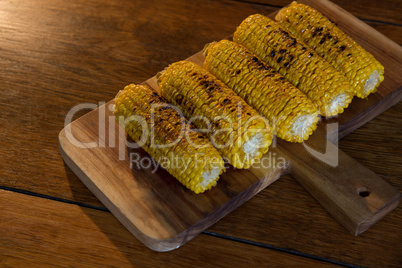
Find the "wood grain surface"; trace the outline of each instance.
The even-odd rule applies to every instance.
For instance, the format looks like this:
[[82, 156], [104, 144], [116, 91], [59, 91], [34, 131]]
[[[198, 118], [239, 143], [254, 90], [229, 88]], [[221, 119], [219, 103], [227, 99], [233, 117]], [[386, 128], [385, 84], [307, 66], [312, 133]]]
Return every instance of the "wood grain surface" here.
[[[146, 160], [150, 158], [148, 154], [127, 149], [125, 136], [117, 125], [111, 112], [112, 101], [69, 124], [59, 135], [60, 147], [64, 160], [83, 182], [116, 217], [141, 241], [151, 249], [159, 251], [167, 251], [179, 247], [229, 213], [276, 180], [286, 170], [270, 162], [282, 160], [290, 166], [291, 173], [317, 200], [328, 212], [353, 234], [358, 235], [365, 231], [398, 206], [400, 199], [399, 191], [330, 143], [326, 141], [325, 136], [329, 137], [347, 134], [401, 100], [402, 96], [402, 81], [396, 69], [402, 69], [402, 49], [395, 43], [374, 30], [334, 4], [327, 1], [303, 1], [322, 12], [356, 40], [382, 63], [387, 71], [383, 82], [375, 93], [368, 97], [365, 102], [355, 101], [348, 107], [348, 112], [328, 121], [321, 122], [318, 130], [304, 144], [296, 144], [280, 141], [262, 158], [261, 163], [269, 163], [268, 169], [262, 164], [247, 170], [228, 170], [222, 175], [217, 187], [203, 195], [195, 195], [190, 191], [185, 189], [166, 172], [155, 172], [157, 165], [145, 169], [138, 164], [138, 160], [133, 161], [138, 167], [132, 168], [133, 163], [132, 156]], [[335, 167], [328, 164], [319, 156], [312, 156], [311, 149], [315, 152], [333, 152], [326, 159], [336, 159]], [[187, 59], [202, 66], [204, 61], [203, 53], [199, 52]], [[149, 86], [159, 91], [155, 76], [145, 81]], [[78, 142], [92, 142], [94, 146], [87, 148], [74, 144]], [[340, 126], [330, 132], [326, 131], [327, 125], [335, 123]]]
[[[170, 174], [155, 163], [153, 165], [149, 155], [143, 149], [130, 147], [125, 143], [133, 143], [132, 139], [127, 141], [125, 132], [116, 123], [110, 108], [114, 102], [110, 102], [76, 120], [61, 131], [59, 136], [60, 148], [63, 158], [67, 164], [99, 199], [120, 221], [127, 229], [148, 247], [157, 251], [169, 251], [179, 247], [222, 218], [279, 178], [286, 171], [287, 161], [272, 165], [271, 153], [265, 155], [259, 164], [254, 165], [248, 169], [237, 170], [228, 166], [225, 173], [220, 176], [219, 182], [216, 187], [202, 194], [196, 194], [184, 187]], [[90, 142], [95, 143], [95, 147], [80, 147]]]
[[[97, 212], [104, 207], [62, 161], [58, 146], [57, 135], [64, 126], [65, 115], [75, 105], [86, 102], [92, 103], [113, 98], [115, 92], [131, 82], [139, 83], [151, 76], [171, 62], [186, 58], [201, 49], [205, 43], [229, 36], [240, 21], [248, 15], [257, 12], [269, 14], [290, 1], [266, 0], [262, 5], [256, 1], [195, 1], [191, 4], [178, 0], [156, 1], [55, 1], [37, 0], [26, 2], [11, 0], [0, 3], [1, 16], [0, 77], [3, 86], [0, 92], [0, 102], [3, 106], [0, 118], [0, 188], [19, 193], [9, 198], [0, 197], [0, 205], [16, 203], [25, 195], [34, 195], [24, 206], [34, 212], [37, 205], [43, 203], [41, 195], [51, 203], [70, 202], [72, 210], [77, 205], [92, 208], [81, 210], [85, 213], [73, 217], [81, 222], [92, 213], [106, 215], [117, 222], [108, 212]], [[186, 245], [190, 253], [180, 256], [185, 265], [202, 266], [199, 260], [206, 257], [215, 244], [223, 245], [217, 252], [226, 261], [218, 263], [223, 266], [242, 265], [242, 260], [235, 257], [230, 262], [227, 257], [239, 243], [258, 245], [246, 248], [251, 256], [265, 260], [264, 256], [269, 254], [262, 246], [288, 252], [283, 256], [272, 257], [271, 262], [285, 261], [295, 254], [353, 265], [369, 267], [398, 267], [402, 264], [401, 250], [402, 232], [399, 226], [402, 219], [402, 211], [400, 207], [357, 238], [349, 234], [290, 176], [285, 176], [208, 229], [210, 241], [193, 244], [206, 235], [199, 236]], [[52, 256], [52, 248], [59, 256], [67, 252], [70, 259], [84, 267], [103, 262], [105, 266], [155, 266], [174, 259], [183, 249], [169, 253], [169, 259], [159, 253], [148, 255], [146, 246], [131, 244], [136, 238], [128, 238], [128, 232], [120, 225], [111, 224], [111, 229], [103, 229], [99, 235], [102, 239], [91, 245], [92, 252], [88, 252], [80, 237], [72, 236], [77, 225], [68, 226], [69, 231], [64, 234], [51, 226], [46, 233], [39, 225], [14, 214], [12, 223], [20, 223], [19, 236], [11, 236], [2, 231], [0, 235], [0, 254], [16, 266], [23, 266], [31, 251], [30, 265], [35, 266]], [[339, 141], [339, 148], [397, 188], [402, 189], [401, 179], [402, 164], [401, 125], [402, 105], [399, 103]], [[401, 6], [398, 0], [376, 1], [336, 1], [340, 6], [399, 44], [402, 45]], [[99, 257], [101, 250], [108, 247], [109, 241], [115, 241], [108, 257]], [[65, 257], [58, 260], [58, 266], [70, 266]], [[57, 243], [49, 245], [56, 231], [58, 238]], [[90, 221], [84, 221], [82, 229], [86, 229]], [[27, 241], [20, 236], [31, 233]], [[117, 258], [123, 254], [129, 261]], [[64, 206], [56, 210], [68, 212]], [[12, 242], [13, 248], [7, 247]]]
[[[170, 253], [160, 253], [147, 249], [126, 230], [111, 214], [95, 210], [43, 199], [39, 201], [34, 197], [0, 190], [1, 202], [2, 220], [0, 224], [0, 231], [2, 246], [0, 263], [1, 267], [57, 267], [61, 266], [80, 267], [126, 267], [130, 266], [143, 267], [192, 267], [225, 266], [231, 263], [244, 267], [249, 265], [264, 266], [279, 266], [300, 265], [304, 267], [310, 267], [315, 264], [324, 267], [333, 267], [334, 265], [300, 256], [291, 255], [278, 251], [223, 239], [217, 239], [212, 236], [204, 234], [191, 241], [192, 247], [184, 247]], [[34, 209], [28, 208], [32, 202], [38, 203]], [[19, 251], [19, 256], [15, 259], [15, 251]], [[227, 251], [228, 246], [231, 250]]]

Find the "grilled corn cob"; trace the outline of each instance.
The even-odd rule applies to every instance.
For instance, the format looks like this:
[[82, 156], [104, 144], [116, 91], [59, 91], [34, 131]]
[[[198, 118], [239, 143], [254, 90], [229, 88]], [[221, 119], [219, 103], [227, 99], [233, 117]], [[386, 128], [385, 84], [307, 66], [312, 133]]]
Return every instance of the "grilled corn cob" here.
[[261, 61], [244, 47], [228, 40], [224, 40], [209, 44], [204, 49], [205, 62], [204, 67], [227, 85], [257, 111], [268, 119], [270, 122], [274, 122], [276, 135], [280, 138], [290, 142], [301, 142], [309, 137], [317, 127], [317, 123], [319, 119], [317, 108], [310, 99], [286, 80], [277, 72], [271, 67]]
[[354, 94], [354, 90], [344, 76], [339, 72], [329, 63], [324, 60], [313, 51], [308, 48], [302, 43], [298, 41], [281, 26], [277, 23], [262, 15], [258, 14], [250, 16], [242, 22], [236, 30], [233, 38], [235, 42], [243, 45], [276, 70], [295, 86], [308, 96], [319, 109], [321, 114], [325, 116], [333, 116], [343, 112], [344, 108], [348, 106], [352, 99]]
[[219, 175], [224, 171], [224, 163], [218, 151], [214, 148], [209, 140], [203, 134], [191, 129], [191, 126], [180, 113], [180, 112], [167, 104], [165, 100], [150, 88], [143, 85], [136, 85], [132, 84], [125, 87], [124, 90], [119, 92], [115, 99], [114, 112], [117, 121], [126, 131], [131, 138], [136, 142], [172, 175], [180, 182], [189, 189], [198, 194], [203, 192], [216, 185]]
[[284, 8], [277, 14], [275, 19], [280, 22], [281, 25], [285, 27], [294, 35], [310, 47], [319, 55], [331, 63], [336, 69], [344, 74], [354, 88], [356, 96], [360, 98], [365, 98], [371, 93], [375, 92], [377, 87], [384, 80], [384, 67], [375, 59], [373, 55], [366, 51], [349, 36], [341, 30], [332, 22], [318, 11], [306, 5], [294, 2], [288, 7]]
[[181, 61], [172, 64], [162, 72], [157, 75], [158, 81], [162, 96], [172, 103], [180, 108], [185, 116], [194, 122], [195, 126], [206, 131], [213, 144], [227, 161], [236, 168], [248, 168], [266, 152], [272, 142], [273, 131], [268, 121], [261, 116], [230, 89], [203, 68], [191, 62], [185, 61]]

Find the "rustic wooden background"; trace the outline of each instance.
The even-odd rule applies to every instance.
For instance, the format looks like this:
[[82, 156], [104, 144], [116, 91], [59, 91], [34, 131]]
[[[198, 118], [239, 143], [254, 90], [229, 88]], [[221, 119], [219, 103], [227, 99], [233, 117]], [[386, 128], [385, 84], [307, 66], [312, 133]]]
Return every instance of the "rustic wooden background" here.
[[[211, 1], [187, 1], [91, 0], [87, 1], [35, 0], [29, 1], [8, 0], [0, 2], [0, 102], [2, 106], [0, 120], [0, 266], [147, 266], [207, 266], [212, 264], [225, 266], [242, 265], [328, 265], [335, 264], [347, 266], [396, 267], [402, 265], [402, 231], [400, 227], [402, 212], [400, 207], [357, 238], [347, 232], [290, 176], [283, 177], [203, 233], [179, 249], [166, 253], [153, 252], [144, 246], [114, 218], [63, 162], [59, 152], [57, 135], [64, 126], [65, 115], [75, 105], [86, 102], [93, 103], [110, 100], [125, 85], [144, 81], [172, 62], [183, 59], [201, 50], [205, 43], [227, 37], [246, 16], [255, 13], [268, 14], [291, 2], [287, 0]], [[402, 145], [401, 141], [402, 107], [399, 103], [340, 141], [340, 148], [379, 175], [396, 188], [402, 189]], [[399, 44], [402, 44], [402, 3], [398, 0], [377, 1], [371, 0], [335, 0], [334, 2]]]

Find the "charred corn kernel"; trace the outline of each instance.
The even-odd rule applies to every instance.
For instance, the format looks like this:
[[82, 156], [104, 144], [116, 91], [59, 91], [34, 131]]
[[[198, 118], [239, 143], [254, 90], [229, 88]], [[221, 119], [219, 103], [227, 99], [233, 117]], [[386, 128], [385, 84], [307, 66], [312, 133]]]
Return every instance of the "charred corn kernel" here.
[[194, 63], [186, 61], [180, 61], [172, 64], [162, 72], [157, 75], [158, 81], [162, 96], [166, 98], [172, 104], [177, 106], [182, 110], [184, 115], [190, 120], [202, 131], [206, 132], [213, 144], [227, 161], [236, 168], [248, 168], [266, 152], [272, 142], [273, 130], [268, 121], [260, 115], [241, 98], [209, 72]]
[[323, 59], [312, 50], [306, 47], [306, 45], [300, 42], [277, 23], [262, 15], [257, 14], [250, 16], [242, 22], [236, 31], [233, 38], [235, 42], [244, 46], [260, 58], [271, 66], [310, 98], [317, 107], [323, 116], [332, 116], [342, 112], [348, 106], [352, 99], [354, 94], [354, 90], [345, 77], [339, 72], [328, 62]]
[[290, 142], [301, 142], [309, 137], [317, 127], [318, 117], [319, 111], [309, 98], [286, 80], [270, 66], [259, 59], [244, 47], [228, 40], [224, 40], [208, 44], [204, 49], [205, 60], [204, 67], [222, 81], [226, 81], [226, 85], [245, 100], [253, 108], [275, 125], [275, 133], [280, 138]]
[[144, 85], [136, 85], [132, 84], [127, 86], [117, 94], [113, 110], [117, 122], [126, 130], [127, 134], [147, 152], [164, 168], [180, 182], [189, 189], [198, 194], [210, 189], [215, 186], [220, 175], [224, 169], [224, 163], [219, 153], [205, 135], [194, 130], [192, 125], [181, 115], [179, 111], [170, 105], [152, 89]]
[[380, 83], [384, 80], [384, 67], [368, 52], [364, 49], [326, 17], [316, 10], [306, 5], [294, 2], [288, 7], [284, 8], [277, 14], [275, 19], [283, 26], [287, 28], [292, 34], [311, 48], [319, 55], [328, 61], [339, 71], [343, 73], [354, 88], [356, 96], [360, 98], [365, 98], [371, 93], [375, 92]]

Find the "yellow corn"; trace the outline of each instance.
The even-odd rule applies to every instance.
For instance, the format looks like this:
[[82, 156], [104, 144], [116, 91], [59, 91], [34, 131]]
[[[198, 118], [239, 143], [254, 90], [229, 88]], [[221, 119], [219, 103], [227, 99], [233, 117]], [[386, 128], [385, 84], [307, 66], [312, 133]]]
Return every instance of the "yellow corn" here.
[[365, 98], [371, 93], [375, 92], [380, 83], [384, 80], [384, 67], [368, 52], [364, 49], [326, 17], [316, 10], [306, 5], [293, 2], [290, 6], [282, 9], [277, 15], [275, 19], [290, 32], [315, 51], [319, 55], [331, 63], [336, 69], [344, 74], [354, 88], [356, 96], [360, 98]]
[[345, 77], [330, 64], [319, 56], [312, 50], [306, 47], [306, 45], [298, 41], [281, 26], [277, 23], [262, 15], [258, 14], [250, 16], [242, 22], [236, 31], [233, 38], [235, 42], [243, 45], [276, 70], [281, 74], [290, 82], [308, 96], [318, 108], [323, 116], [333, 116], [343, 112], [344, 108], [348, 106], [352, 99], [354, 94], [354, 90]]
[[202, 134], [192, 129], [192, 125], [188, 123], [178, 110], [172, 107], [161, 97], [149, 87], [142, 85], [136, 85], [132, 84], [125, 87], [124, 90], [119, 92], [115, 99], [114, 112], [117, 121], [126, 131], [131, 138], [137, 143], [164, 168], [180, 182], [189, 189], [198, 194], [210, 189], [215, 186], [220, 175], [224, 169], [224, 163], [219, 153], [212, 145], [208, 138]]
[[276, 126], [275, 130], [278, 137], [290, 142], [301, 142], [309, 137], [317, 127], [318, 117], [319, 112], [317, 108], [307, 96], [291, 84], [281, 75], [268, 65], [260, 60], [243, 46], [227, 40], [223, 40], [209, 44], [204, 49], [205, 62], [204, 67], [222, 81], [247, 102], [252, 107]]
[[241, 98], [224, 84], [206, 70], [191, 62], [185, 61], [180, 61], [172, 64], [162, 72], [157, 75], [158, 81], [162, 96], [166, 98], [172, 104], [178, 106], [185, 116], [191, 120], [201, 131], [205, 131], [214, 145], [225, 159], [232, 165], [237, 168], [248, 168], [266, 152], [272, 142], [273, 131], [268, 121], [262, 117]]

